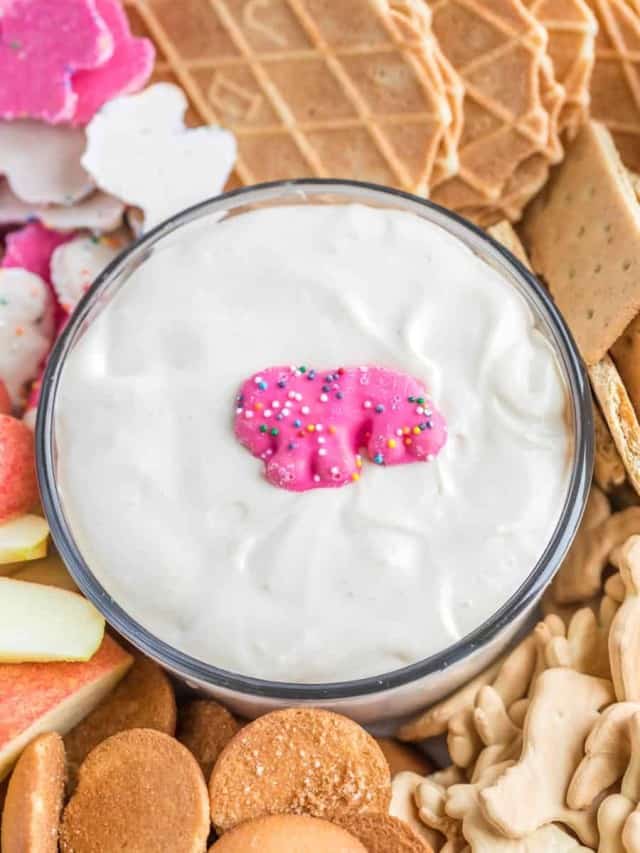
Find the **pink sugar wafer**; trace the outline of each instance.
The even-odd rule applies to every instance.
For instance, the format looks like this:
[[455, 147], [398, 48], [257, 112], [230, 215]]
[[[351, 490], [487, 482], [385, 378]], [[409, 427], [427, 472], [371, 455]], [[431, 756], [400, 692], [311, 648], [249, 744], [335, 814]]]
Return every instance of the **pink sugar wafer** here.
[[8, 120], [30, 117], [54, 124], [73, 119], [78, 98], [71, 85], [72, 74], [83, 69], [92, 69], [107, 61], [113, 52], [113, 41], [107, 26], [97, 13], [94, 0], [4, 0], [0, 5], [0, 117]]
[[376, 465], [395, 465], [419, 461], [431, 461], [444, 445], [447, 437], [447, 424], [420, 382], [405, 374], [384, 368], [363, 366], [328, 370], [285, 367], [271, 367], [251, 377], [243, 383], [236, 401], [235, 432], [237, 438], [254, 455], [264, 461], [266, 477], [273, 484], [292, 491], [341, 486], [359, 479], [362, 466], [361, 449]]
[[95, 69], [79, 71], [74, 74], [71, 82], [72, 88], [78, 98], [72, 124], [83, 125], [89, 122], [93, 116], [106, 102], [119, 95], [129, 94], [140, 90], [148, 80], [153, 68], [155, 53], [153, 45], [148, 39], [132, 37], [127, 17], [118, 0], [95, 0], [97, 12], [110, 30], [114, 45], [113, 54], [105, 63]]

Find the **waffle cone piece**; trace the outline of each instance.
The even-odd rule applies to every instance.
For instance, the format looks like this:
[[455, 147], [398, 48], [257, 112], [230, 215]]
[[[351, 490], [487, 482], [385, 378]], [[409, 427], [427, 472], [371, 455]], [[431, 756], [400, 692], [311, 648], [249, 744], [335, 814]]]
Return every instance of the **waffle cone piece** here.
[[238, 141], [237, 183], [300, 177], [343, 177], [378, 182], [417, 192], [427, 191], [435, 164], [445, 174], [451, 170], [461, 126], [462, 87], [452, 68], [439, 55], [431, 32], [429, 10], [421, 0], [269, 0], [183, 0], [130, 0], [127, 5], [134, 29], [154, 39], [158, 52], [157, 76], [180, 83], [193, 103], [192, 121], [223, 124], [234, 132]]
[[532, 154], [517, 165], [502, 191], [500, 198], [493, 202], [478, 202], [474, 206], [463, 208], [460, 212], [485, 229], [504, 219], [514, 222], [521, 218], [524, 207], [543, 187], [548, 177], [550, 165], [560, 162], [563, 155], [563, 147], [560, 140], [561, 123], [561, 114], [566, 101], [564, 88], [555, 78], [551, 61], [546, 55], [541, 63], [540, 78], [542, 103], [547, 111], [549, 118], [548, 136], [545, 150]]
[[462, 79], [465, 88], [464, 125], [459, 151], [459, 171], [457, 177], [439, 183], [431, 194], [435, 201], [455, 209], [461, 209], [497, 201], [518, 164], [535, 153], [544, 152], [549, 144], [549, 114], [543, 102], [542, 66], [544, 62], [547, 37], [544, 29], [518, 0], [435, 0], [431, 4], [433, 30], [444, 53]]
[[589, 0], [589, 4], [596, 17], [599, 27], [596, 43], [596, 57], [591, 82], [591, 116], [605, 124], [611, 133], [625, 165], [636, 172], [640, 171], [640, 4], [631, 0]]
[[548, 54], [552, 63], [555, 78], [565, 89], [565, 98], [559, 116], [559, 132], [567, 134], [570, 139], [575, 136], [579, 128], [588, 118], [590, 99], [589, 89], [595, 60], [595, 42], [598, 26], [595, 16], [584, 0], [525, 0], [525, 4], [538, 21], [544, 26], [548, 34]]

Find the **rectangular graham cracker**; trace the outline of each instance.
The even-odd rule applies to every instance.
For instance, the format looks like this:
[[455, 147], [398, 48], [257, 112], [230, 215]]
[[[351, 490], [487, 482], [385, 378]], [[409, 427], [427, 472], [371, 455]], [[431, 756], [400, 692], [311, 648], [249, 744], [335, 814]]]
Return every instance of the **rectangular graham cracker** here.
[[545, 279], [574, 336], [585, 361], [592, 366], [601, 360], [640, 309], [640, 210], [628, 175], [622, 164], [609, 133], [601, 124], [591, 122], [584, 126], [569, 148], [563, 164], [557, 168], [545, 190], [531, 206], [524, 220], [522, 234], [535, 271]]

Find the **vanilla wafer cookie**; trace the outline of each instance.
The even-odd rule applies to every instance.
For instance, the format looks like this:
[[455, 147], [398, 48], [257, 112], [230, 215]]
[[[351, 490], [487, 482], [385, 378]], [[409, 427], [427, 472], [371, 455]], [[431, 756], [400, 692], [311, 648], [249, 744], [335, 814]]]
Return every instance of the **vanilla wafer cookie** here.
[[220, 123], [234, 131], [240, 149], [236, 172], [242, 183], [304, 176], [358, 178], [413, 190], [430, 182], [430, 173], [441, 154], [444, 133], [452, 121], [452, 111], [441, 75], [434, 73], [435, 62], [426, 61], [436, 42], [416, 31], [415, 21], [425, 21], [423, 0], [413, 0], [412, 26], [399, 26], [391, 0], [346, 0], [329, 4], [322, 0], [273, 0], [267, 4], [243, 0], [190, 0], [176, 5], [175, 0], [130, 0], [127, 9], [134, 12], [135, 28], [152, 37], [159, 51], [158, 72], [173, 75], [184, 89], [203, 123]]

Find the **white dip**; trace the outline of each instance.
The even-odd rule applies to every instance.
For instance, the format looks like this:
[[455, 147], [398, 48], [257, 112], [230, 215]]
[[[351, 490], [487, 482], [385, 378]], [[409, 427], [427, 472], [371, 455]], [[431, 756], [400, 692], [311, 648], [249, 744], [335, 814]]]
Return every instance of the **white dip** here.
[[[136, 272], [71, 352], [62, 376], [57, 407], [58, 472], [65, 509], [84, 557], [104, 587], [131, 615], [160, 638], [201, 659], [236, 673], [284, 681], [331, 681], [381, 674], [435, 653], [480, 625], [518, 589], [542, 553], [558, 521], [568, 484], [570, 436], [565, 420], [566, 392], [551, 348], [534, 327], [532, 313], [513, 286], [446, 232], [411, 214], [356, 206], [291, 206], [257, 211], [195, 229], [158, 252]], [[234, 398], [241, 383], [258, 370], [282, 364], [382, 366], [399, 369], [425, 382], [449, 427], [448, 443], [435, 461], [384, 468], [365, 461], [360, 481], [340, 488], [291, 493], [264, 480], [264, 466], [233, 437]]]

